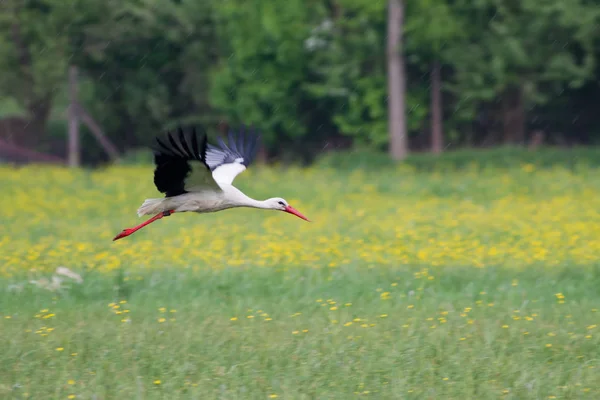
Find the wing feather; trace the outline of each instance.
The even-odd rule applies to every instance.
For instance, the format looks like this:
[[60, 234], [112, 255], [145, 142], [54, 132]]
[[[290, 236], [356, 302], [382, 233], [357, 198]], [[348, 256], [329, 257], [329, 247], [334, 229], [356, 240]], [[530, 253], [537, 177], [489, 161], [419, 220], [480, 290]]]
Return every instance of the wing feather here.
[[158, 145], [154, 149], [154, 159], [155, 163], [154, 182], [157, 189], [168, 197], [175, 196], [189, 192], [209, 190], [220, 191], [221, 189], [212, 176], [210, 168], [205, 159], [207, 147], [207, 137], [205, 133], [199, 143], [195, 128], [188, 135], [180, 128], [175, 132], [167, 132], [167, 142], [157, 137], [156, 141]]
[[180, 156], [183, 157], [185, 156], [185, 152], [180, 148], [174, 135], [169, 134], [168, 137], [169, 142], [173, 151], [175, 154]]
[[231, 184], [237, 175], [244, 171], [253, 161], [255, 156], [259, 136], [253, 129], [249, 133], [243, 125], [239, 133], [235, 134], [234, 130], [229, 130], [228, 135], [228, 143], [225, 143], [221, 137], [217, 137], [218, 146], [208, 145], [205, 160], [212, 172], [215, 182]]
[[[240, 152], [237, 147], [236, 143], [236, 139], [233, 134], [233, 131], [230, 129], [228, 133], [228, 140], [230, 149], [233, 153], [240, 154]], [[239, 137], [241, 137], [243, 133], [243, 129], [242, 127]]]

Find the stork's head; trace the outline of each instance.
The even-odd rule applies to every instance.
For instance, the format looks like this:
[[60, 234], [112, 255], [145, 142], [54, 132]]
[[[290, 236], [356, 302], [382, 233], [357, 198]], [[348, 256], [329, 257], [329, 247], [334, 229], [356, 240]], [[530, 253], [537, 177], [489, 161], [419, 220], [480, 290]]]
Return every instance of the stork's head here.
[[289, 205], [285, 199], [281, 198], [271, 198], [266, 201], [270, 209], [283, 211], [294, 215], [309, 222], [311, 221], [303, 215], [298, 211]]

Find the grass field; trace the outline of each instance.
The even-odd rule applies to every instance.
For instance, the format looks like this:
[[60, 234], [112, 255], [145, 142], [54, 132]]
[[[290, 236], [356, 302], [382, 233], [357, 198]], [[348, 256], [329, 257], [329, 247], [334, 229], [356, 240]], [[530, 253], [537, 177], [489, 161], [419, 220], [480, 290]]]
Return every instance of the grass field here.
[[[0, 277], [0, 399], [345, 399], [359, 397], [382, 399], [600, 399], [600, 225], [600, 169], [574, 163], [567, 167], [517, 164], [509, 168], [482, 168], [472, 163], [460, 169], [434, 168], [426, 172], [406, 166], [344, 172], [326, 168], [252, 169], [237, 177], [236, 185], [257, 199], [281, 196], [314, 221], [310, 224], [287, 214], [258, 210], [230, 210], [211, 215], [175, 215], [160, 221], [119, 242], [110, 241], [117, 232], [140, 222], [134, 212], [145, 198], [158, 196], [151, 182], [151, 167], [116, 167], [90, 172], [44, 167], [0, 168]], [[83, 283], [55, 273], [62, 266], [82, 276]]]

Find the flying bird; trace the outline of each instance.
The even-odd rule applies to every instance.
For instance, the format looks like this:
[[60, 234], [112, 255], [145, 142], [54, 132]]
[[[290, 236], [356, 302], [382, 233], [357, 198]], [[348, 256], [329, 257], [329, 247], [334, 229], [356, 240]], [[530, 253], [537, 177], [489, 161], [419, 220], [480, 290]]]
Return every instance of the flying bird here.
[[310, 222], [305, 216], [288, 204], [284, 198], [276, 197], [261, 201], [249, 197], [232, 185], [235, 178], [251, 164], [255, 156], [259, 137], [253, 130], [244, 135], [244, 128], [236, 136], [230, 129], [227, 143], [217, 137], [218, 147], [207, 143], [207, 136], [204, 131], [200, 138], [195, 128], [185, 132], [181, 127], [175, 131], [166, 133], [165, 137], [156, 137], [156, 143], [153, 149], [155, 169], [154, 174], [154, 183], [159, 192], [164, 193], [166, 197], [146, 199], [137, 211], [138, 216], [155, 215], [150, 219], [132, 228], [123, 229], [112, 241], [126, 237], [155, 221], [179, 212], [209, 213], [237, 207], [248, 207], [262, 209], [284, 211]]

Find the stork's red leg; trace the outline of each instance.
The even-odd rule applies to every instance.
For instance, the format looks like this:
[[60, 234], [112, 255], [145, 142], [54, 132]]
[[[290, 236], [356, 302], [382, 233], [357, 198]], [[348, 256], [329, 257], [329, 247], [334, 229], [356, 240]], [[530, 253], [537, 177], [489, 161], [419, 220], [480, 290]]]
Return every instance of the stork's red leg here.
[[114, 238], [113, 241], [129, 236], [135, 232], [151, 223], [164, 217], [169, 216], [175, 212], [174, 210], [168, 210], [170, 211], [165, 211], [158, 214], [146, 221], [132, 228], [125, 229]]

